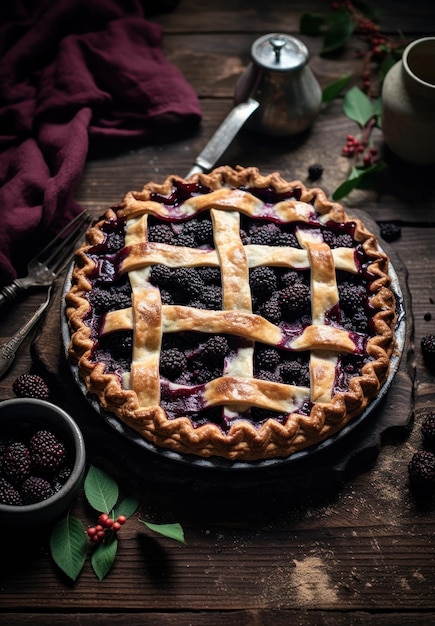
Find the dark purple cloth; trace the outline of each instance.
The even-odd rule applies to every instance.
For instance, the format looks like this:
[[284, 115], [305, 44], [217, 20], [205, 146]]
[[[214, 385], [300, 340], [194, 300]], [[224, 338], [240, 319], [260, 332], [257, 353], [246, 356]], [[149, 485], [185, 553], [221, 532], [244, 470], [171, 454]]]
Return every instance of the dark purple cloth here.
[[159, 141], [159, 133], [171, 128], [194, 127], [202, 116], [197, 94], [176, 67], [169, 63], [162, 51], [162, 29], [146, 18], [142, 4], [136, 0], [15, 0], [1, 4], [0, 17], [0, 284], [7, 284], [23, 272], [27, 261], [42, 243], [81, 209], [73, 197], [91, 148], [95, 144], [115, 149], [126, 145], [126, 141], [145, 144]]

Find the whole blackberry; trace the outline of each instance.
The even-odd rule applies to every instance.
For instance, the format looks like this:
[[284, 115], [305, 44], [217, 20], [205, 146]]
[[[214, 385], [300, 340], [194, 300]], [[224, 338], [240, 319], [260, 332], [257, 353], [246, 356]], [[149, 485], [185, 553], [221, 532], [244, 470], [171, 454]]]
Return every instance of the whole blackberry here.
[[46, 429], [38, 431], [32, 435], [29, 441], [29, 447], [32, 465], [34, 469], [45, 474], [52, 474], [59, 470], [65, 464], [67, 457], [67, 451], [65, 445], [58, 439], [54, 433]]
[[108, 253], [112, 254], [121, 250], [125, 242], [125, 238], [124, 233], [117, 232], [113, 232], [106, 236], [105, 245]]
[[435, 412], [429, 412], [425, 417], [423, 421], [421, 426], [421, 430], [425, 444], [431, 448], [435, 446]]
[[392, 242], [400, 238], [401, 234], [401, 228], [398, 224], [391, 222], [380, 223], [380, 232], [381, 236], [384, 240], [388, 242]]
[[211, 368], [203, 367], [195, 372], [194, 381], [195, 384], [205, 384], [210, 381], [222, 376], [222, 370], [218, 368], [211, 367]]
[[282, 321], [282, 312], [280, 304], [276, 295], [273, 295], [270, 299], [263, 303], [260, 311], [262, 316], [267, 320], [276, 325]]
[[423, 337], [421, 341], [421, 348], [423, 357], [426, 364], [430, 369], [435, 368], [435, 335], [429, 334]]
[[193, 236], [197, 245], [199, 246], [208, 244], [206, 245], [212, 246], [214, 242], [213, 241], [213, 226], [210, 218], [203, 218], [201, 219], [197, 219], [191, 220], [185, 224], [183, 231]]
[[179, 268], [175, 270], [173, 277], [174, 281], [179, 289], [181, 289], [185, 291], [191, 295], [196, 296], [201, 293], [204, 287], [204, 283], [201, 279], [199, 274], [195, 268], [189, 268]]
[[274, 371], [280, 363], [280, 356], [279, 351], [272, 347], [265, 347], [259, 349], [255, 354], [255, 363], [258, 368], [265, 369], [270, 371]]
[[253, 226], [250, 231], [250, 240], [251, 244], [262, 245], [277, 245], [281, 232], [277, 224], [269, 223], [264, 225], [258, 226]]
[[281, 276], [280, 280], [283, 286], [290, 286], [302, 281], [300, 273], [294, 270], [289, 270], [284, 272]]
[[219, 268], [215, 267], [210, 267], [204, 266], [206, 267], [201, 267], [197, 268], [198, 273], [202, 281], [206, 284], [210, 284], [221, 285], [221, 272]]
[[4, 478], [0, 476], [0, 503], [8, 505], [22, 505], [22, 499], [20, 494], [15, 487]]
[[279, 302], [283, 310], [284, 314], [288, 314], [292, 315], [304, 312], [308, 310], [310, 302], [310, 290], [304, 283], [295, 283], [295, 285], [283, 288], [279, 294]]
[[101, 338], [100, 341], [100, 345], [104, 348], [109, 348], [112, 352], [117, 353], [131, 354], [132, 349], [133, 345], [133, 335], [131, 331], [118, 331], [120, 332], [115, 332]]
[[168, 266], [161, 264], [157, 264], [152, 267], [150, 274], [150, 282], [156, 286], [163, 287], [167, 287], [173, 284], [172, 274], [172, 270]]
[[28, 448], [22, 441], [14, 441], [8, 445], [5, 451], [3, 461], [2, 468], [4, 476], [13, 483], [19, 483], [26, 479], [30, 472], [31, 466], [31, 456]]
[[45, 400], [49, 399], [51, 394], [47, 384], [41, 376], [35, 374], [25, 373], [16, 378], [12, 385], [12, 389], [17, 397], [25, 397]]
[[279, 382], [279, 378], [276, 373], [271, 371], [267, 369], [261, 369], [256, 372], [256, 378], [267, 381], [272, 382]]
[[435, 454], [429, 451], [422, 450], [415, 452], [408, 466], [409, 478], [414, 485], [421, 487], [433, 487], [435, 484]]
[[131, 307], [132, 303], [132, 296], [130, 290], [113, 290], [113, 299], [116, 304], [115, 305], [116, 309], [121, 309]]
[[181, 232], [176, 238], [173, 243], [176, 245], [180, 247], [187, 247], [194, 248], [196, 247], [195, 242], [195, 238], [192, 234], [183, 232]]
[[229, 345], [227, 340], [224, 336], [216, 335], [217, 336], [210, 337], [204, 344], [201, 351], [201, 356], [203, 361], [212, 360], [210, 361], [223, 359], [229, 350]]
[[299, 384], [299, 379], [300, 365], [299, 361], [295, 360], [286, 360], [281, 364], [280, 369], [280, 374], [283, 381], [288, 384]]
[[295, 234], [289, 232], [286, 232], [282, 233], [279, 241], [279, 245], [285, 247], [289, 247], [296, 248], [300, 249], [301, 247], [299, 243]]
[[324, 242], [328, 244], [330, 248], [336, 248], [345, 247], [349, 248], [353, 247], [354, 243], [352, 237], [347, 233], [333, 232], [326, 229], [323, 233]]
[[308, 176], [311, 181], [315, 181], [319, 179], [322, 176], [323, 172], [323, 167], [322, 165], [317, 163], [312, 163], [308, 168]]
[[38, 476], [29, 476], [23, 483], [21, 487], [21, 493], [23, 504], [33, 504], [47, 499], [55, 493], [53, 488], [47, 480]]
[[101, 314], [109, 312], [114, 303], [112, 293], [110, 289], [105, 289], [97, 288], [90, 292], [88, 298], [90, 303], [94, 310], [95, 314]]
[[164, 289], [160, 289], [160, 293], [161, 301], [163, 305], [173, 305], [175, 301], [171, 293], [168, 291]]
[[162, 352], [160, 360], [160, 371], [162, 375], [170, 379], [176, 378], [186, 367], [186, 358], [185, 354], [176, 348], [170, 348]]
[[222, 290], [220, 286], [213, 285], [209, 285], [204, 287], [198, 297], [203, 304], [203, 308], [210, 310], [218, 310], [222, 309]]
[[366, 294], [365, 289], [359, 286], [346, 282], [339, 285], [338, 287], [340, 303], [341, 308], [347, 311], [353, 311], [359, 308], [364, 301]]
[[290, 359], [283, 362], [280, 367], [280, 375], [284, 383], [300, 386], [309, 386], [310, 382], [309, 363], [299, 358], [294, 360]]
[[251, 286], [257, 295], [268, 296], [272, 294], [277, 288], [277, 278], [275, 273], [272, 268], [262, 266], [251, 269], [249, 277]]
[[168, 224], [162, 223], [151, 225], [148, 229], [148, 239], [150, 242], [154, 242], [170, 244], [174, 238], [174, 234], [171, 228]]
[[72, 469], [68, 466], [66, 466], [62, 468], [61, 467], [60, 471], [55, 474], [52, 479], [51, 482], [53, 489], [56, 492], [61, 490], [67, 481], [71, 474]]

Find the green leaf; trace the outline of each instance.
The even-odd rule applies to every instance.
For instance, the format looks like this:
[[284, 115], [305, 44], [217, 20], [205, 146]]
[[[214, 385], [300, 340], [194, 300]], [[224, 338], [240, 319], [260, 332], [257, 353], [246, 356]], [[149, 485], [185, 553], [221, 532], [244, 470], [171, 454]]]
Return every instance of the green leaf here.
[[328, 15], [327, 22], [327, 29], [325, 35], [321, 52], [321, 56], [337, 50], [343, 46], [352, 34], [355, 26], [353, 19], [345, 9], [340, 9], [334, 11]]
[[348, 118], [358, 123], [362, 129], [374, 115], [374, 110], [371, 102], [367, 95], [362, 90], [355, 86], [354, 86], [345, 94], [343, 102], [343, 108], [345, 113]]
[[326, 86], [323, 90], [322, 94], [322, 98], [323, 102], [329, 102], [333, 100], [340, 95], [340, 94], [349, 82], [352, 75], [348, 74], [341, 77], [341, 78], [336, 81]]
[[131, 497], [127, 497], [119, 504], [115, 508], [113, 514], [113, 519], [116, 519], [119, 515], [123, 515], [127, 518], [131, 517], [137, 509], [139, 504], [138, 499]]
[[301, 15], [299, 27], [300, 33], [309, 36], [314, 36], [322, 34], [322, 30], [325, 23], [326, 19], [323, 15], [316, 13], [305, 13]]
[[138, 520], [146, 526], [151, 530], [157, 533], [167, 537], [175, 540], [181, 543], [185, 542], [183, 529], [180, 524], [176, 523], [170, 524], [155, 524], [141, 520]]
[[103, 580], [110, 570], [114, 562], [117, 553], [118, 541], [116, 536], [112, 536], [109, 542], [103, 542], [99, 544], [93, 553], [91, 559], [91, 563], [94, 571], [99, 580]]
[[380, 161], [366, 168], [353, 167], [348, 177], [334, 192], [331, 198], [336, 201], [340, 200], [349, 194], [354, 189], [363, 187], [371, 179], [373, 175], [382, 171], [385, 167], [385, 162]]
[[75, 582], [83, 567], [86, 559], [87, 549], [86, 535], [82, 523], [76, 517], [68, 516], [60, 520], [53, 528], [50, 537], [50, 546], [52, 558], [61, 570], [71, 579]]
[[97, 511], [108, 513], [112, 510], [116, 503], [118, 498], [119, 491], [117, 483], [106, 473], [102, 470], [91, 465], [84, 483], [84, 489], [86, 497], [90, 505]]

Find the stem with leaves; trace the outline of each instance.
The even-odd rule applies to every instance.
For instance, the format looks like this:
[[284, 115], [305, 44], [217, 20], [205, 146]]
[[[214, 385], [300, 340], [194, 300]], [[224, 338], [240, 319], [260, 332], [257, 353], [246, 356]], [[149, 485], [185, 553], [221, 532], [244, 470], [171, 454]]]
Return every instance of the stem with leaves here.
[[[325, 15], [314, 13], [303, 13], [300, 22], [300, 33], [310, 36], [323, 36], [323, 45], [320, 53], [322, 57], [344, 48], [353, 35], [357, 37], [367, 46], [365, 51], [358, 50], [355, 55], [363, 58], [363, 67], [360, 82], [361, 87], [354, 86], [344, 94], [343, 109], [348, 118], [356, 122], [360, 126], [361, 136], [358, 140], [352, 135], [348, 137], [348, 144], [343, 149], [343, 155], [352, 158], [354, 162], [347, 178], [333, 193], [333, 199], [339, 200], [346, 196], [355, 188], [370, 186], [370, 182], [387, 166], [379, 158], [371, 140], [372, 133], [375, 127], [380, 128], [381, 101], [380, 94], [383, 80], [387, 72], [401, 57], [404, 48], [408, 42], [400, 35], [398, 40], [382, 33], [376, 22], [376, 13], [362, 0], [334, 0], [331, 5], [331, 11]], [[351, 75], [346, 75], [323, 89], [323, 102], [327, 103], [342, 95], [351, 80]]]
[[[53, 527], [50, 539], [50, 547], [52, 558], [59, 568], [73, 581], [77, 579], [84, 566], [88, 552], [87, 532], [80, 520], [69, 513]], [[103, 471], [91, 465], [84, 482], [84, 492], [87, 500], [92, 508], [100, 514], [100, 518], [109, 516], [112, 521], [121, 517], [127, 519], [135, 513], [139, 504], [137, 498], [127, 497], [118, 504], [119, 488], [115, 480]], [[94, 572], [100, 581], [109, 573], [116, 557], [118, 547], [117, 528], [110, 524], [101, 536], [101, 541], [94, 542], [91, 557], [91, 562]], [[184, 533], [180, 524], [157, 524], [145, 521], [138, 520], [151, 531], [179, 542], [184, 543]]]

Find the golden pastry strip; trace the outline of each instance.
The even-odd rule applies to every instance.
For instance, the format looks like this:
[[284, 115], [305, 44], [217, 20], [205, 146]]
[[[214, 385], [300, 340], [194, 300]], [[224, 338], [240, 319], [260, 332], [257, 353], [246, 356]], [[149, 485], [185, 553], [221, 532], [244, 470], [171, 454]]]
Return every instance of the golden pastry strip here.
[[255, 405], [259, 407], [286, 413], [290, 413], [297, 409], [303, 401], [309, 398], [309, 389], [290, 385], [242, 377], [228, 377], [216, 378], [205, 386], [204, 397], [206, 406], [229, 405], [236, 406], [242, 409], [252, 405], [252, 399], [255, 398]]
[[[207, 194], [198, 195], [191, 198], [178, 207], [170, 206], [149, 199], [139, 192], [129, 192], [125, 198], [128, 208], [129, 218], [135, 218], [144, 214], [150, 214], [163, 219], [186, 219], [211, 208], [215, 208], [228, 211], [235, 210], [251, 217], [268, 217], [270, 212], [265, 206], [263, 202], [248, 192], [240, 189], [223, 188]], [[274, 218], [284, 222], [309, 222], [310, 218], [314, 217], [315, 213], [312, 205], [306, 202], [291, 200], [285, 200], [274, 205], [273, 212]]]

